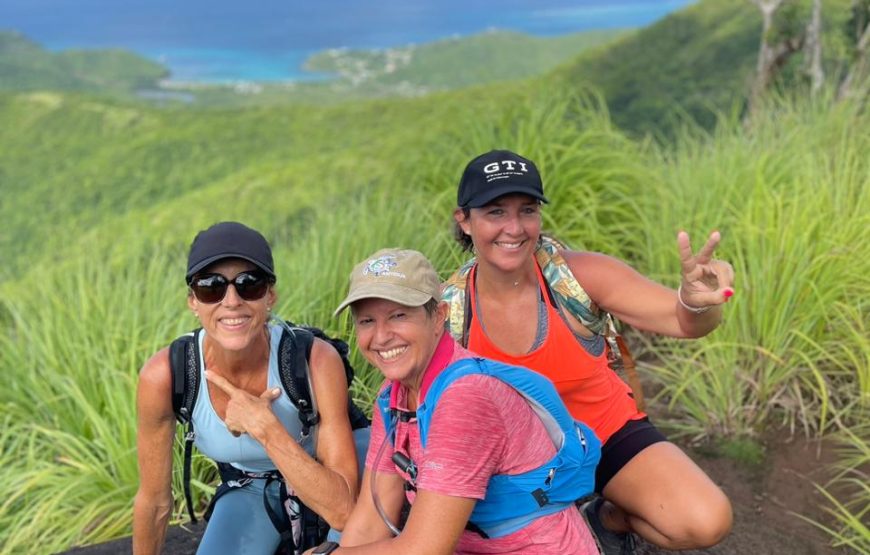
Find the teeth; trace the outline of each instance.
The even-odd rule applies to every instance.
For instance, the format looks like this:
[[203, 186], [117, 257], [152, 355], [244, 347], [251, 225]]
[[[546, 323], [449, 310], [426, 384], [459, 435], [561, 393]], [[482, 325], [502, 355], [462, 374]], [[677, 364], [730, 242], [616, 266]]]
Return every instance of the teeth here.
[[248, 319], [246, 318], [240, 317], [242, 318], [224, 318], [221, 320], [224, 324], [232, 326], [237, 325], [239, 325], [243, 323]]
[[511, 243], [503, 242], [497, 242], [496, 244], [501, 247], [505, 248], [514, 249], [518, 248], [521, 246], [522, 242]]
[[385, 351], [377, 351], [380, 357], [385, 360], [390, 360], [396, 358], [407, 350], [407, 345], [402, 347], [396, 348]]

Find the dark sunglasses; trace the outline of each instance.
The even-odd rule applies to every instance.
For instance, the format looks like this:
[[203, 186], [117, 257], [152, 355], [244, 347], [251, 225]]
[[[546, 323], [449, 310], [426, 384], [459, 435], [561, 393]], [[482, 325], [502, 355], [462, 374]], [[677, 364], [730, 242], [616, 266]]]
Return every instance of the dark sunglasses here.
[[274, 282], [272, 277], [261, 271], [246, 271], [238, 274], [231, 280], [220, 274], [203, 274], [194, 276], [188, 285], [198, 301], [207, 304], [213, 304], [222, 301], [230, 284], [234, 286], [239, 297], [246, 301], [254, 301], [262, 299], [267, 293], [269, 285]]

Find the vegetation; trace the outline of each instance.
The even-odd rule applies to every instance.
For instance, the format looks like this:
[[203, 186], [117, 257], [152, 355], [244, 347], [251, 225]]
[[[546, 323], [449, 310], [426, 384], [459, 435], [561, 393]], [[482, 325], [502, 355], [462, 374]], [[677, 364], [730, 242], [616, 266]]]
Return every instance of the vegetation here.
[[141, 87], [154, 86], [159, 79], [167, 76], [166, 68], [124, 50], [71, 50], [53, 54], [16, 32], [0, 31], [0, 91], [20, 91], [45, 89], [102, 92], [129, 92]]
[[[459, 172], [471, 156], [491, 148], [513, 148], [539, 163], [552, 202], [544, 209], [545, 227], [574, 246], [616, 255], [661, 282], [675, 286], [679, 270], [675, 234], [686, 228], [697, 242], [714, 227], [724, 234], [720, 256], [734, 264], [738, 280], [722, 326], [707, 339], [686, 342], [634, 336], [658, 362], [641, 369], [660, 385], [657, 401], [672, 409], [671, 429], [693, 438], [718, 437], [744, 458], [755, 458], [750, 442], [768, 427], [784, 425], [801, 434], [839, 433], [843, 444], [840, 471], [826, 489], [835, 523], [827, 527], [837, 542], [867, 552], [870, 343], [868, 339], [870, 252], [865, 232], [870, 226], [870, 113], [858, 99], [832, 103], [830, 93], [811, 100], [799, 93], [771, 98], [750, 127], [742, 125], [735, 111], [716, 112], [716, 127], [677, 118], [669, 144], [633, 138], [612, 121], [605, 98], [578, 86], [571, 66], [539, 81], [484, 86], [412, 99], [391, 99], [335, 105], [208, 110], [154, 106], [75, 93], [0, 93], [0, 220], [0, 331], [0, 369], [6, 384], [0, 391], [0, 487], [0, 553], [51, 552], [128, 533], [137, 480], [134, 401], [137, 370], [149, 355], [195, 324], [185, 309], [182, 275], [186, 248], [196, 232], [216, 221], [235, 218], [261, 230], [274, 243], [279, 293], [278, 314], [349, 336], [348, 317], [332, 318], [353, 263], [380, 247], [407, 246], [427, 253], [445, 277], [465, 257], [452, 242], [449, 223]], [[354, 351], [358, 377], [352, 393], [369, 407], [379, 379]], [[195, 463], [195, 491], [208, 494], [215, 476], [208, 462], [200, 457]], [[626, 48], [641, 32], [613, 47]], [[180, 494], [175, 519], [183, 519]], [[697, 5], [686, 13], [700, 18]]]
[[[608, 47], [591, 51], [555, 73], [568, 86], [591, 86], [603, 92], [616, 125], [639, 134], [673, 137], [687, 118], [711, 130], [721, 113], [741, 112], [753, 78], [761, 32], [761, 18], [757, 9], [745, 0], [721, 0], [700, 2], [672, 14], [650, 26], [627, 35]], [[847, 0], [827, 0], [824, 13], [824, 51], [829, 70], [835, 74], [842, 72], [849, 12]], [[776, 32], [785, 33], [795, 26], [803, 25], [808, 0], [792, 0], [777, 22]], [[792, 58], [778, 83], [785, 89], [793, 88], [806, 80], [801, 71], [803, 55]]]
[[368, 83], [385, 87], [405, 84], [424, 90], [443, 90], [503, 80], [516, 80], [538, 75], [572, 58], [585, 49], [605, 43], [618, 36], [620, 32], [608, 31], [591, 31], [555, 37], [537, 37], [518, 32], [492, 31], [469, 37], [458, 37], [425, 44], [379, 50], [330, 50], [316, 54], [306, 62], [306, 69], [337, 74], [343, 79], [355, 83]]

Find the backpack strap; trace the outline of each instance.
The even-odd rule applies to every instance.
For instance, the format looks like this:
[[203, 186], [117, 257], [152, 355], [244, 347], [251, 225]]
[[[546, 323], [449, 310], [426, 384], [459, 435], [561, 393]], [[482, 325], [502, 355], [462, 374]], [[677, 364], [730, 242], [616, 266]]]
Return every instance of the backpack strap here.
[[[639, 410], [645, 410], [643, 392], [632, 356], [617, 330], [612, 316], [599, 308], [580, 285], [560, 251], [569, 249], [566, 245], [553, 237], [542, 234], [535, 256], [548, 288], [548, 295], [557, 305], [565, 310], [592, 332], [605, 338], [608, 346], [609, 366], [616, 371], [624, 370]], [[446, 327], [451, 336], [463, 346], [467, 347], [471, 318], [470, 296], [466, 294], [470, 273], [477, 261], [473, 257], [444, 282], [442, 289], [442, 299], [449, 304], [449, 316]]]
[[599, 308], [580, 285], [560, 251], [568, 249], [564, 244], [552, 237], [542, 235], [540, 244], [535, 255], [549, 289], [559, 306], [563, 307], [575, 318], [591, 331], [604, 337], [608, 346], [608, 364], [615, 372], [624, 371], [639, 411], [646, 410], [642, 387], [633, 358], [625, 342], [617, 330], [612, 316]]
[[289, 398], [297, 410], [302, 430], [302, 438], [309, 437], [312, 428], [320, 421], [313, 398], [308, 360], [314, 340], [313, 333], [303, 328], [294, 326], [288, 322], [284, 322], [284, 329], [279, 343], [278, 362], [279, 374], [282, 385]]
[[184, 335], [171, 342], [169, 356], [172, 389], [172, 399], [173, 411], [178, 422], [186, 426], [184, 441], [183, 470], [183, 486], [187, 509], [192, 523], [198, 523], [194, 510], [190, 486], [191, 476], [192, 450], [195, 434], [192, 419], [193, 409], [197, 398], [200, 385], [199, 350], [198, 341], [200, 329]]
[[442, 286], [442, 300], [449, 304], [449, 316], [445, 325], [449, 334], [463, 347], [467, 347], [471, 318], [470, 296], [466, 294], [467, 286], [471, 271], [476, 263], [476, 259], [472, 258], [460, 267]]

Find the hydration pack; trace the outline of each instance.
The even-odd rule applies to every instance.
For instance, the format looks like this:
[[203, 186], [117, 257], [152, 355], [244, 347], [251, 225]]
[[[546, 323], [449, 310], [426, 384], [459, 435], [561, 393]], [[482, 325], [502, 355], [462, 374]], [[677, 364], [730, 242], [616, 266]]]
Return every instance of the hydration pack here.
[[[309, 326], [298, 326], [288, 321], [280, 321], [282, 331], [277, 355], [278, 371], [282, 387], [297, 411], [301, 426], [302, 439], [311, 435], [320, 418], [316, 411], [310, 379], [309, 360], [315, 338], [321, 339], [333, 346], [342, 359], [348, 386], [352, 383], [354, 371], [348, 357], [349, 348], [346, 342], [326, 335], [321, 329]], [[173, 411], [178, 422], [186, 427], [184, 439], [183, 486], [188, 514], [192, 522], [197, 523], [190, 488], [192, 451], [195, 435], [192, 419], [193, 411], [201, 383], [199, 339], [203, 329], [199, 328], [176, 339], [171, 343], [169, 356], [171, 372]], [[269, 516], [282, 538], [278, 553], [299, 553], [324, 541], [329, 530], [328, 524], [318, 515], [303, 505], [297, 497], [288, 494], [282, 478], [277, 470], [259, 476], [254, 473], [246, 473], [227, 464], [218, 463], [222, 481], [205, 514], [207, 521], [218, 498], [234, 487], [243, 486], [252, 479], [277, 480], [281, 482], [281, 502], [283, 506], [288, 502], [298, 505], [303, 527], [301, 538], [297, 530], [294, 540], [289, 516], [268, 510]], [[361, 409], [348, 399], [348, 414], [352, 430], [361, 430], [370, 426], [370, 422]]]
[[[600, 442], [589, 426], [573, 419], [550, 381], [541, 375], [526, 369], [487, 359], [470, 358], [455, 362], [446, 368], [436, 377], [416, 411], [421, 443], [425, 450], [430, 423], [440, 397], [455, 380], [470, 374], [482, 374], [498, 379], [516, 390], [528, 403], [541, 420], [556, 449], [556, 454], [544, 464], [534, 469], [515, 475], [493, 475], [488, 482], [485, 498], [477, 502], [466, 527], [486, 538], [502, 537], [519, 530], [540, 517], [561, 511], [593, 492], [595, 481], [595, 470], [600, 458]], [[393, 385], [389, 384], [379, 395], [376, 405], [383, 418], [387, 437], [395, 444], [396, 421], [406, 415], [390, 407], [390, 396]], [[417, 472], [412, 460], [407, 462], [413, 467], [412, 478]]]

